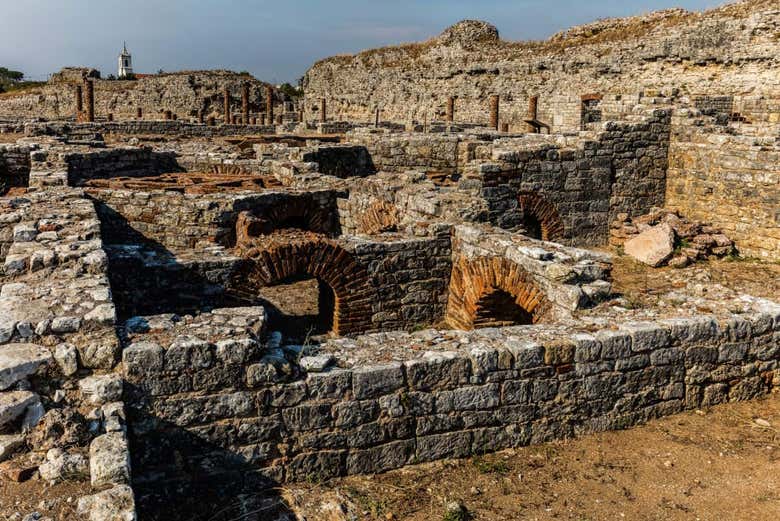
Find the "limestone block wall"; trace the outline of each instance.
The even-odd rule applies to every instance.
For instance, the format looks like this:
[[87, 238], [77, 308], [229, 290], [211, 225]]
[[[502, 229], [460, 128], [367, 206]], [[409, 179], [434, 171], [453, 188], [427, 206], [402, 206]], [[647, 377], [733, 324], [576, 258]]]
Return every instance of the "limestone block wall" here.
[[76, 186], [91, 179], [103, 179], [115, 177], [136, 177], [154, 175], [182, 170], [176, 162], [174, 154], [165, 152], [158, 152], [146, 147], [136, 148], [127, 147], [92, 151], [87, 153], [77, 152], [61, 152], [59, 160], [65, 164], [67, 172], [68, 185]]
[[[133, 394], [128, 401], [136, 487], [157, 489], [162, 496], [188, 481], [209, 480], [211, 486], [228, 487], [238, 481], [253, 487], [294, 480], [316, 480], [347, 474], [376, 473], [414, 463], [476, 454], [611, 429], [621, 429], [662, 415], [762, 395], [778, 384], [780, 310], [775, 306], [748, 315], [665, 320], [655, 323], [625, 323], [592, 334], [565, 328], [518, 327], [465, 334], [456, 339], [445, 333], [392, 336], [393, 358], [286, 378], [273, 368], [273, 354], [258, 362], [246, 361], [238, 348], [194, 339], [170, 347], [156, 342], [137, 342], [124, 350], [124, 372]], [[337, 339], [319, 351], [348, 361], [350, 351], [360, 348], [368, 361], [382, 352], [386, 336], [370, 335], [350, 344]], [[233, 375], [223, 384], [216, 383], [222, 374]], [[424, 337], [428, 351], [418, 351]]]
[[24, 126], [24, 133], [29, 136], [34, 136], [55, 134], [69, 136], [67, 135], [89, 132], [105, 134], [127, 134], [134, 135], [139, 134], [168, 135], [185, 138], [197, 138], [222, 137], [263, 134], [275, 134], [275, 125], [227, 125], [223, 124], [212, 126], [178, 120], [174, 121], [170, 120], [151, 119], [156, 116], [149, 116], [144, 120], [130, 120], [108, 122], [84, 123], [61, 123], [57, 122], [45, 123], [29, 123]]
[[[460, 185], [464, 189], [477, 189], [489, 205], [491, 222], [510, 229], [522, 225], [526, 211], [542, 223], [556, 228], [558, 232], [548, 238], [576, 245], [602, 244], [607, 240], [608, 225], [618, 213], [641, 215], [654, 206], [662, 206], [666, 189], [667, 158], [671, 127], [671, 110], [658, 108], [638, 122], [610, 122], [605, 125], [605, 130], [586, 139], [568, 144], [568, 140], [561, 138], [546, 140], [498, 140], [485, 150], [477, 150], [477, 158], [468, 165]], [[533, 202], [524, 201], [524, 195], [534, 197]], [[489, 163], [480, 157], [491, 157]]]
[[780, 260], [780, 148], [773, 138], [720, 134], [710, 131], [693, 131], [689, 130], [673, 140], [669, 150], [669, 165], [666, 195], [666, 206], [689, 218], [709, 222], [720, 228], [734, 241], [740, 254], [771, 260]]
[[235, 244], [238, 215], [246, 211], [258, 216], [267, 217], [281, 226], [286, 219], [298, 217], [305, 218], [319, 215], [323, 212], [331, 214], [333, 222], [327, 222], [325, 231], [336, 233], [338, 228], [336, 217], [336, 192], [324, 190], [304, 193], [265, 192], [251, 195], [218, 194], [198, 195], [159, 191], [105, 190], [91, 189], [88, 194], [96, 200], [106, 242], [113, 244], [145, 242], [151, 241], [171, 250], [180, 251], [192, 248], [218, 245], [231, 246]]
[[458, 166], [458, 145], [460, 138], [456, 135], [378, 133], [371, 131], [356, 131], [348, 134], [347, 138], [350, 143], [359, 144], [367, 148], [373, 163], [377, 170], [392, 172], [403, 172], [409, 170], [415, 170], [448, 173], [456, 173]]

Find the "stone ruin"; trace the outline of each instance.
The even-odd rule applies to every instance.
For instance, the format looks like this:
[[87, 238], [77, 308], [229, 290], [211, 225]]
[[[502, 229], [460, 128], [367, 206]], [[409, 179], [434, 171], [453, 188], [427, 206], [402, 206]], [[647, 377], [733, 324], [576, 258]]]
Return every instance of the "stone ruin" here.
[[[46, 483], [84, 483], [73, 514], [86, 520], [191, 519], [193, 510], [220, 519], [295, 519], [275, 490], [286, 482], [381, 472], [420, 462], [460, 457], [625, 427], [659, 416], [768, 393], [780, 384], [780, 303], [722, 289], [704, 294], [677, 292], [677, 306], [634, 308], [613, 291], [612, 256], [599, 247], [610, 243], [624, 248], [647, 232], [665, 231], [669, 251], [651, 264], [734, 253], [780, 260], [777, 205], [780, 174], [780, 98], [740, 98], [714, 91], [694, 97], [668, 92], [583, 92], [575, 105], [584, 124], [575, 131], [561, 126], [571, 107], [534, 96], [522, 109], [522, 128], [497, 124], [518, 98], [449, 96], [442, 106], [443, 120], [401, 121], [375, 108], [371, 121], [330, 119], [331, 97], [305, 93], [319, 113], [301, 120], [298, 107], [275, 103], [274, 92], [244, 83], [213, 86], [212, 105], [178, 118], [165, 117], [166, 106], [115, 105], [109, 122], [102, 82], [86, 79], [95, 96], [62, 114], [35, 121], [0, 99], [0, 113], [12, 112], [0, 129], [16, 139], [0, 146], [2, 283], [0, 303], [0, 479], [21, 483], [36, 475]], [[497, 45], [498, 33], [482, 22], [462, 22], [441, 37], [450, 46]], [[462, 107], [482, 106], [478, 118]], [[65, 92], [78, 92], [62, 74]], [[779, 11], [764, 17], [777, 25]]]

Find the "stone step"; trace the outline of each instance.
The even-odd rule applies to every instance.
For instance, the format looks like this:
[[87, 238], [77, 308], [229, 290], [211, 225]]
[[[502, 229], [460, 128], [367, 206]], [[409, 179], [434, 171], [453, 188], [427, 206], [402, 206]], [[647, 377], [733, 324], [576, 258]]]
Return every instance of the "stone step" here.
[[27, 391], [11, 391], [9, 392], [0, 392], [0, 428], [4, 427], [19, 418], [29, 407], [34, 407], [41, 402], [37, 394]]
[[26, 343], [16, 343], [0, 346], [0, 390], [7, 389], [19, 381], [36, 372], [41, 365], [47, 363], [52, 359], [49, 349], [34, 344]]

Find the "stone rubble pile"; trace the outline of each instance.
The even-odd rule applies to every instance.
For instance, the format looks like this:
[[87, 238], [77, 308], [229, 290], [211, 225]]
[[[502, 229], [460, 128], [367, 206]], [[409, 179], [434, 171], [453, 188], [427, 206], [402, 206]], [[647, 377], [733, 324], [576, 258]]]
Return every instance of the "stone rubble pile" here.
[[723, 233], [721, 229], [702, 222], [689, 220], [670, 210], [655, 208], [650, 213], [632, 218], [626, 213], [620, 213], [610, 226], [609, 245], [616, 247], [623, 247], [625, 252], [638, 260], [653, 267], [668, 266], [682, 268], [698, 260], [702, 260], [712, 256], [721, 257], [735, 253], [735, 243]]

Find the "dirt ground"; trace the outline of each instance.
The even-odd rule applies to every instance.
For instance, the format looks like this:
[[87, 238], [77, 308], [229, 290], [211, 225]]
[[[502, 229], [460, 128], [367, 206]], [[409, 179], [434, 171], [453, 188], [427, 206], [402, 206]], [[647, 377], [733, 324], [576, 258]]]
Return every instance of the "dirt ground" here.
[[79, 518], [76, 512], [78, 499], [93, 492], [88, 481], [62, 483], [54, 485], [50, 485], [36, 476], [32, 479], [21, 484], [0, 478], [0, 521], [19, 521], [26, 515], [37, 512], [44, 517], [49, 517], [56, 521], [62, 521], [75, 520]]
[[[351, 519], [423, 521], [457, 521], [462, 518], [485, 521], [524, 520], [666, 520], [767, 521], [780, 519], [780, 393], [759, 400], [723, 405], [704, 411], [693, 411], [665, 418], [628, 430], [590, 435], [576, 440], [550, 443], [497, 453], [478, 458], [418, 465], [376, 476], [343, 478], [323, 484], [296, 485], [285, 489], [284, 495], [307, 520], [331, 521]], [[462, 517], [446, 517], [445, 503], [458, 500], [469, 513]]]
[[780, 263], [769, 263], [752, 259], [734, 258], [727, 258], [700, 261], [682, 269], [668, 267], [651, 268], [634, 260], [629, 256], [616, 254], [611, 250], [603, 250], [613, 254], [613, 289], [645, 304], [652, 304], [654, 296], [684, 287], [691, 281], [719, 284], [738, 292], [780, 301]]

